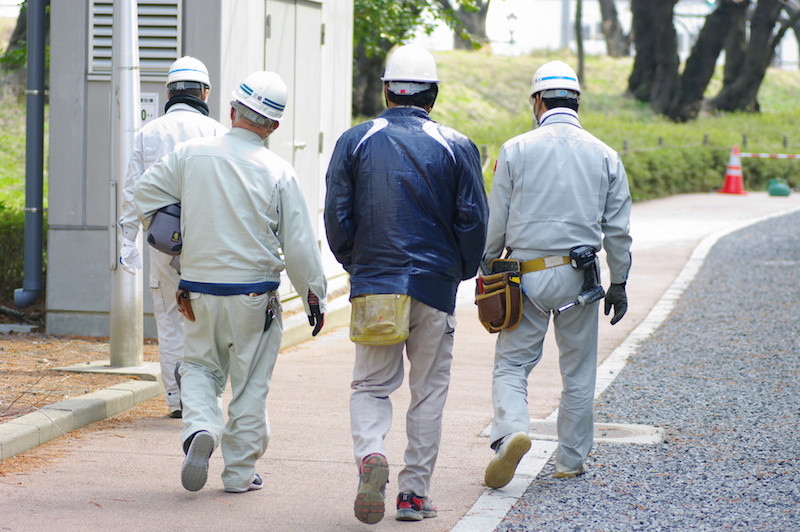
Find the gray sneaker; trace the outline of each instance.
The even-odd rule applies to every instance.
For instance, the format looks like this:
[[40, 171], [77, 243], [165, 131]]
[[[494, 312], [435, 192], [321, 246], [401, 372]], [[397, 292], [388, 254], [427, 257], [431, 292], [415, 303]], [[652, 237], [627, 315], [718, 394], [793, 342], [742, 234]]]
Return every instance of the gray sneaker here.
[[374, 524], [382, 520], [385, 510], [384, 504], [385, 494], [385, 487], [388, 481], [389, 470], [386, 458], [377, 452], [366, 456], [363, 460], [360, 468], [358, 492], [354, 504], [354, 514], [359, 521], [369, 524]]
[[558, 463], [556, 463], [556, 471], [554, 475], [555, 478], [574, 478], [581, 475], [585, 474], [585, 469], [582, 464], [575, 468], [569, 468]]
[[249, 491], [259, 490], [263, 488], [263, 483], [262, 479], [259, 474], [256, 473], [250, 485], [244, 488], [225, 488], [224, 492], [231, 493], [245, 493]]
[[425, 518], [432, 518], [437, 516], [437, 510], [429, 497], [420, 497], [413, 493], [407, 492], [401, 492], [397, 498], [397, 507], [396, 520], [401, 521], [419, 521]]
[[204, 486], [207, 480], [209, 459], [214, 449], [214, 440], [212, 435], [207, 431], [199, 431], [193, 435], [181, 471], [181, 481], [184, 488], [189, 491], [198, 491]]
[[523, 456], [527, 453], [531, 446], [531, 441], [529, 435], [525, 432], [518, 432], [513, 434], [506, 436], [498, 448], [495, 456], [488, 465], [485, 474], [485, 482], [486, 486], [496, 489], [501, 488], [508, 484], [512, 479], [519, 463]]

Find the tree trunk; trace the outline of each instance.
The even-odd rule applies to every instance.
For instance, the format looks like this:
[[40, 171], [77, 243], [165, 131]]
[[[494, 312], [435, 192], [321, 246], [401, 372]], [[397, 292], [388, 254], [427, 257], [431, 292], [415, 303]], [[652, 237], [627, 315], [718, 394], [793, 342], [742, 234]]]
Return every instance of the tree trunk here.
[[656, 113], [662, 114], [673, 105], [678, 95], [679, 87], [679, 60], [677, 50], [677, 37], [673, 22], [673, 10], [677, 0], [654, 2], [646, 0], [631, 0], [631, 7], [633, 18], [633, 29], [636, 52], [633, 70], [629, 80], [628, 92], [640, 101], [649, 102]]
[[632, 31], [635, 50], [634, 65], [629, 79], [627, 92], [636, 99], [643, 102], [649, 102], [653, 78], [655, 71], [655, 59], [656, 45], [655, 32], [650, 30], [655, 26], [654, 14], [650, 8], [650, 2], [646, 0], [631, 0], [632, 22]]
[[[740, 72], [733, 82], [725, 85], [711, 103], [716, 109], [727, 111], [741, 110], [754, 112], [758, 110], [758, 105], [756, 97], [767, 68], [774, 54], [774, 48], [777, 44], [778, 36], [771, 33], [783, 7], [781, 0], [759, 0], [754, 11], [750, 26], [750, 39]], [[784, 25], [783, 31], [787, 30]]]
[[667, 110], [671, 108], [678, 97], [680, 88], [679, 65], [679, 58], [677, 48], [677, 34], [673, 23], [674, 7], [678, 0], [657, 1], [657, 7], [653, 8], [657, 18], [655, 30], [657, 36], [655, 57], [656, 61], [655, 74], [651, 91], [650, 101], [654, 111], [660, 114], [665, 114]]
[[383, 83], [380, 78], [383, 74], [385, 63], [391, 44], [386, 42], [386, 49], [382, 55], [376, 55], [368, 58], [361, 44], [354, 49], [353, 64], [352, 111], [353, 117], [372, 117], [382, 112], [385, 108], [383, 92]]
[[612, 57], [624, 57], [630, 55], [630, 47], [631, 41], [629, 36], [624, 34], [623, 30], [618, 17], [615, 0], [599, 0], [602, 20], [602, 31], [606, 41], [607, 49], [607, 54]]
[[704, 93], [713, 75], [717, 59], [725, 44], [729, 34], [739, 20], [744, 20], [750, 0], [736, 2], [732, 0], [720, 0], [715, 10], [707, 16], [690, 55], [686, 62], [680, 82], [680, 95], [677, 105], [666, 114], [675, 121], [684, 121], [695, 118], [699, 112]]
[[[486, 21], [489, 5], [491, 0], [477, 1], [476, 3], [478, 10], [468, 10], [463, 5], [458, 8], [456, 15], [459, 21], [464, 27], [464, 31], [468, 32], [472, 37], [476, 41], [482, 46], [488, 43], [489, 41], [486, 31]], [[464, 50], [474, 50], [475, 46], [472, 39], [462, 37], [457, 30], [454, 35], [454, 48]]]

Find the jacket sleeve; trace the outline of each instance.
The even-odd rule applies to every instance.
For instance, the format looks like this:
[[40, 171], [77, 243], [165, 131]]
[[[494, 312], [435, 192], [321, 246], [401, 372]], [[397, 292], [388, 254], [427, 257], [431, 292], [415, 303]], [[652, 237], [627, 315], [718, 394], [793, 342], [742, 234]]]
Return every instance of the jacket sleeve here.
[[327, 281], [323, 270], [320, 252], [305, 199], [294, 175], [290, 175], [279, 184], [280, 201], [277, 234], [284, 256], [287, 274], [292, 284], [301, 297], [306, 314], [311, 314], [307, 298], [309, 290], [319, 298], [320, 312], [326, 312]]
[[483, 255], [483, 269], [488, 272], [488, 264], [493, 259], [498, 258], [502, 255], [505, 244], [511, 197], [513, 186], [508, 166], [507, 152], [504, 145], [500, 151], [496, 165], [489, 200], [489, 216], [487, 240]]
[[609, 174], [609, 187], [603, 217], [602, 229], [603, 233], [603, 246], [607, 254], [607, 263], [609, 267], [611, 283], [621, 283], [626, 281], [631, 267], [631, 257], [630, 250], [632, 240], [630, 234], [630, 222], [631, 200], [627, 175], [620, 158], [615, 153], [615, 157], [610, 158], [607, 162]]
[[122, 212], [119, 221], [123, 236], [127, 239], [132, 241], [136, 239], [140, 226], [134, 201], [134, 186], [136, 182], [145, 171], [143, 152], [143, 138], [140, 132], [135, 136], [134, 146], [124, 179], [123, 186], [123, 193]]
[[354, 204], [354, 185], [351, 164], [348, 158], [348, 144], [341, 137], [335, 147], [326, 176], [326, 192], [324, 218], [328, 245], [339, 263], [348, 271], [352, 261], [352, 251], [355, 235]]
[[174, 151], [164, 157], [157, 163], [151, 166], [139, 179], [134, 185], [134, 200], [138, 216], [145, 228], [149, 227], [150, 219], [157, 210], [165, 206], [181, 202], [182, 181], [179, 166], [181, 162], [178, 151]]
[[466, 140], [467, 145], [462, 150], [461, 157], [457, 157], [458, 167], [458, 178], [454, 227], [454, 231], [462, 262], [462, 280], [469, 279], [475, 275], [481, 260], [482, 254], [486, 240], [488, 216], [488, 207], [481, 166], [479, 151], [472, 141]]

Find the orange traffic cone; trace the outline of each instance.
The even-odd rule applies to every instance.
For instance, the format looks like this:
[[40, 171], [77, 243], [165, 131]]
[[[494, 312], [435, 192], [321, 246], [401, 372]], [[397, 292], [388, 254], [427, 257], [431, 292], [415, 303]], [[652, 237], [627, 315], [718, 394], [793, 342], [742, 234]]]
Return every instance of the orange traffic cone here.
[[740, 152], [738, 146], [733, 146], [730, 156], [725, 176], [725, 180], [723, 188], [717, 192], [720, 193], [735, 194], [748, 194], [744, 189]]

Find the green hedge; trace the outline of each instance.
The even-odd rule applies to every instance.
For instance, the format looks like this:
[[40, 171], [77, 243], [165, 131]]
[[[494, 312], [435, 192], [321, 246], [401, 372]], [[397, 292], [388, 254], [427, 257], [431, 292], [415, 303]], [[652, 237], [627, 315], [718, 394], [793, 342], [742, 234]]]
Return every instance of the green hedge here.
[[[633, 200], [638, 201], [685, 193], [712, 192], [721, 189], [724, 185], [730, 150], [711, 147], [697, 147], [669, 148], [665, 147], [651, 150], [633, 151], [621, 154], [628, 176]], [[746, 189], [750, 191], [765, 190], [770, 179], [783, 177], [793, 189], [800, 184], [800, 160], [742, 158], [743, 181]]]
[[[24, 276], [24, 226], [25, 220], [24, 211], [20, 208], [9, 208], [0, 202], [0, 304], [7, 304], [13, 301], [13, 293], [15, 289], [22, 287]], [[42, 259], [46, 260], [46, 229], [43, 241], [45, 257]], [[44, 223], [46, 228], [47, 221], [45, 217]]]

